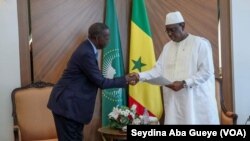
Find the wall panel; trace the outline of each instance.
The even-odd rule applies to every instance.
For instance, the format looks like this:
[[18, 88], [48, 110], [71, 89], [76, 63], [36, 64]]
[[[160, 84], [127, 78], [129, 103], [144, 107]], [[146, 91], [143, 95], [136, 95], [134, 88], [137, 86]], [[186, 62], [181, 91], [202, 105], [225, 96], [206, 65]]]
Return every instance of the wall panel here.
[[186, 25], [186, 30], [192, 34], [202, 36], [206, 38], [211, 42], [213, 49], [213, 53], [216, 77], [219, 77], [219, 70], [218, 47], [218, 25], [217, 14], [218, 10], [217, 9], [217, 0], [160, 0], [156, 1], [150, 0], [146, 0], [147, 7], [151, 28], [155, 50], [157, 59], [163, 48], [164, 44], [170, 40], [165, 32], [165, 17], [167, 13], [173, 11], [177, 11], [177, 10], [181, 12], [184, 18]]
[[[33, 59], [34, 81], [42, 80], [48, 82], [56, 83], [60, 77], [63, 71], [66, 67], [68, 61], [71, 55], [76, 48], [81, 42], [87, 38], [88, 31], [88, 27], [95, 22], [103, 22], [104, 12], [104, 0], [36, 0], [30, 0], [31, 18], [31, 25], [33, 44], [32, 50], [33, 52]], [[84, 139], [90, 141], [96, 141], [101, 140], [100, 134], [96, 131], [101, 125], [100, 121], [101, 117], [100, 102], [101, 104], [100, 96], [100, 92], [99, 92], [96, 100], [95, 109], [92, 121], [87, 125], [85, 126], [84, 133]]]
[[103, 21], [104, 4], [104, 0], [91, 0], [93, 1], [85, 0], [31, 0], [31, 26], [33, 42], [33, 53], [34, 79], [35, 81], [42, 80], [54, 83], [58, 80], [62, 73], [72, 53], [76, 48], [87, 36], [87, 32], [88, 28], [91, 24], [95, 22], [99, 22]]

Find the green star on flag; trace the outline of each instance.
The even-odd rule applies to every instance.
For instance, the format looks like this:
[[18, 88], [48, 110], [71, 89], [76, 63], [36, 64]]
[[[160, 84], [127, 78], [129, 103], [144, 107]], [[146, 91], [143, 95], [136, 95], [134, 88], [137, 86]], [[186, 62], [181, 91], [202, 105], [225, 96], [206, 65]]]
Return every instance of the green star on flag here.
[[134, 68], [133, 66], [132, 70], [138, 69], [139, 71], [140, 72], [141, 72], [141, 68], [144, 66], [145, 66], [147, 65], [141, 62], [141, 56], [137, 61], [133, 60], [132, 60], [134, 64]]
[[[135, 70], [132, 69], [138, 69], [139, 71], [147, 71], [154, 67], [156, 62], [151, 30], [150, 31], [150, 26], [147, 13], [147, 6], [143, 0], [132, 0], [131, 10], [131, 22], [130, 26], [131, 30], [130, 33], [129, 66], [129, 73], [131, 73]], [[146, 83], [141, 83], [134, 86], [129, 85], [129, 107], [131, 107], [135, 104], [137, 106], [136, 110], [141, 116], [146, 108], [150, 115], [159, 119], [161, 118], [163, 111], [163, 105], [162, 100], [161, 91], [159, 86], [153, 85]], [[141, 62], [141, 58], [143, 59], [143, 63]], [[137, 61], [132, 59], [138, 59]], [[143, 69], [141, 70], [141, 66]]]

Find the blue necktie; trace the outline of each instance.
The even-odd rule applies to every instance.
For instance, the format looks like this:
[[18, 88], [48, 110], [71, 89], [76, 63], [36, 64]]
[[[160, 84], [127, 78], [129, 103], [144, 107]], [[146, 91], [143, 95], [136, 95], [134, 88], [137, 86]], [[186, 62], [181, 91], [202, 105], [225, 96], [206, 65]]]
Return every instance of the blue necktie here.
[[96, 60], [98, 60], [98, 52], [96, 52], [95, 56], [96, 54]]

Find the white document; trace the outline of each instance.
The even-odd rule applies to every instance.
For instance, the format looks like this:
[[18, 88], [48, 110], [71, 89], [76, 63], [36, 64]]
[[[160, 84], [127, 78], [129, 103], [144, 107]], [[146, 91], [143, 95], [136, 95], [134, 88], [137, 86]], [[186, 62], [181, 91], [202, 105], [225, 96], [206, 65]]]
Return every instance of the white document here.
[[148, 80], [143, 81], [145, 82], [156, 85], [167, 85], [173, 83], [164, 77], [163, 76], [159, 76], [159, 77]]

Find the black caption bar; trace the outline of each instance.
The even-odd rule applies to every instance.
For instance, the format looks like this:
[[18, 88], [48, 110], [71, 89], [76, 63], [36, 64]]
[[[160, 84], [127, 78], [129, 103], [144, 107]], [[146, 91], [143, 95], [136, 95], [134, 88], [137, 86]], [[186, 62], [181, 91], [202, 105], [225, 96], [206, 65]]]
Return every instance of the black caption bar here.
[[127, 134], [128, 140], [134, 140], [138, 141], [143, 140], [143, 141], [157, 139], [157, 141], [159, 140], [174, 139], [185, 139], [189, 138], [193, 141], [224, 141], [234, 139], [232, 140], [243, 141], [250, 141], [250, 126], [248, 125], [129, 125], [128, 127]]

